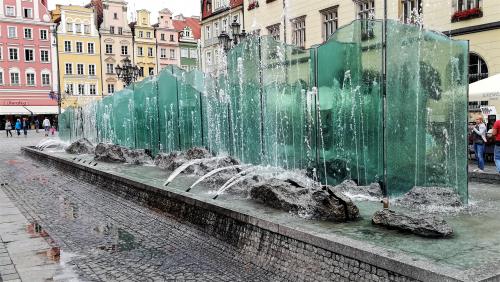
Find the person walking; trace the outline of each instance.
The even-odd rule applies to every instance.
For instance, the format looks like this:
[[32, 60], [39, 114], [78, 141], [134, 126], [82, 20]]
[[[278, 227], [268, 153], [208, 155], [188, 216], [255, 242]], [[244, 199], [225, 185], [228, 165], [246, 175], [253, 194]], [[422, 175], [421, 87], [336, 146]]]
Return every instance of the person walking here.
[[485, 166], [484, 158], [486, 139], [486, 126], [483, 121], [483, 117], [479, 116], [476, 120], [476, 124], [473, 128], [473, 133], [472, 131], [473, 137], [473, 142], [474, 150], [477, 162], [478, 162], [478, 169], [475, 169], [474, 172], [484, 172], [484, 164]]
[[20, 136], [20, 131], [22, 128], [21, 120], [19, 119], [18, 118], [15, 125], [16, 133], [17, 131], [17, 136]]
[[29, 126], [29, 122], [28, 122], [27, 118], [23, 118], [22, 126], [25, 139], [26, 137], [27, 139], [28, 130]]
[[45, 136], [49, 137], [49, 132], [51, 125], [50, 121], [46, 116], [45, 118], [42, 124], [43, 124], [43, 125], [45, 132]]
[[35, 120], [35, 125], [36, 133], [40, 133], [39, 132], [40, 123], [38, 119]]
[[497, 172], [500, 173], [500, 120], [497, 120], [494, 124], [492, 131], [492, 135], [494, 139], [495, 143], [494, 152], [494, 158]]
[[13, 137], [12, 134], [11, 129], [12, 131], [12, 125], [10, 121], [8, 119], [5, 124], [5, 128], [7, 136], [8, 139], [10, 133], [11, 138]]

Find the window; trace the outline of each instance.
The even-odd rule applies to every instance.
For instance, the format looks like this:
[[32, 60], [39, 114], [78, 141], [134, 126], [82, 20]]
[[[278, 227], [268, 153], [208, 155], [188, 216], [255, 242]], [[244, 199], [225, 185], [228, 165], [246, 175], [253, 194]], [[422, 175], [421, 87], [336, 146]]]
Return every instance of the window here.
[[114, 72], [114, 65], [112, 64], [107, 64], [107, 74], [113, 74]]
[[121, 35], [123, 34], [123, 28], [122, 27], [118, 27], [118, 34]]
[[173, 42], [175, 41], [174, 35], [170, 35], [170, 41]]
[[165, 38], [165, 34], [163, 33], [161, 33], [160, 37], [162, 41], [163, 41], [167, 40]]
[[143, 77], [144, 75], [144, 67], [140, 67], [140, 76]]
[[3, 79], [3, 72], [4, 71], [0, 70], [0, 85], [3, 85], [4, 84]]
[[206, 26], [205, 29], [205, 38], [206, 40], [211, 38], [210, 27], [211, 26]]
[[71, 75], [72, 74], [73, 74], [72, 68], [72, 64], [70, 63], [66, 63], [65, 66], [65, 74]]
[[73, 23], [67, 23], [66, 26], [66, 31], [69, 32], [73, 32]]
[[34, 50], [32, 49], [26, 49], [24, 50], [25, 52], [25, 61], [28, 62], [34, 62]]
[[95, 50], [94, 49], [94, 43], [88, 43], [88, 54], [94, 54]]
[[108, 84], [108, 94], [113, 94], [115, 91], [115, 85], [113, 84]]
[[113, 17], [116, 21], [118, 18], [118, 14], [116, 13], [114, 13]]
[[189, 49], [185, 48], [181, 48], [181, 57], [186, 58], [190, 57], [189, 56]]
[[42, 75], [42, 85], [45, 86], [49, 86], [51, 84], [50, 79], [50, 74], [45, 74], [47, 73], [43, 74]]
[[422, 5], [421, 0], [403, 0], [402, 5], [403, 3], [403, 16], [404, 22], [410, 24], [417, 23], [418, 18], [419, 18], [422, 11]]
[[82, 64], [77, 64], [77, 74], [80, 75], [84, 75], [84, 65]]
[[175, 49], [170, 49], [170, 59], [175, 59]]
[[150, 76], [151, 75], [154, 75], [154, 68], [152, 67], [150, 67], [148, 72]]
[[121, 46], [121, 54], [124, 55], [128, 55], [128, 46]]
[[486, 63], [482, 57], [474, 53], [470, 53], [469, 56], [469, 83], [472, 83], [477, 81], [488, 77], [488, 68], [486, 64]]
[[304, 48], [305, 47], [306, 37], [305, 20], [305, 16], [301, 16], [292, 20], [292, 41], [296, 46]]
[[28, 8], [24, 8], [23, 11], [23, 17], [26, 18], [30, 18], [34, 17], [32, 15], [32, 9]]
[[110, 34], [114, 34], [115, 33], [115, 29], [114, 26], [110, 26]]
[[0, 46], [0, 60], [3, 60], [3, 48], [4, 47]]
[[90, 25], [84, 25], [84, 33], [86, 34], [90, 34]]
[[358, 12], [358, 19], [359, 19], [363, 20], [361, 24], [361, 38], [362, 40], [366, 40], [374, 37], [373, 23], [369, 21], [375, 18], [375, 0], [363, 0], [358, 2], [357, 6]]
[[30, 28], [25, 28], [24, 31], [24, 38], [26, 39], [30, 39], [34, 38], [32, 36], [32, 29]]
[[138, 47], [137, 52], [138, 56], [143, 56], [144, 55], [143, 52], [143, 47]]
[[96, 89], [96, 85], [92, 84], [90, 86], [89, 84], [89, 89], [90, 95], [96, 95], [97, 93]]
[[41, 62], [47, 63], [48, 61], [49, 63], [49, 51], [47, 50], [41, 50], [40, 53], [40, 58]]
[[20, 81], [19, 74], [18, 72], [11, 72], [10, 75], [10, 81], [11, 85], [19, 85]]
[[143, 31], [139, 31], [139, 38], [143, 38], [144, 36], [144, 35]]
[[190, 52], [189, 57], [192, 58], [197, 59], [198, 57], [197, 49], [192, 48], [190, 49], [189, 50], [189, 54]]
[[112, 54], [113, 52], [113, 45], [109, 44], [106, 44], [106, 54]]
[[35, 74], [33, 73], [27, 73], [26, 76], [26, 84], [29, 86], [34, 86], [35, 84]]
[[79, 53], [83, 53], [83, 43], [81, 42], [76, 42], [76, 52]]
[[85, 93], [85, 85], [83, 84], [78, 84], [78, 95], [84, 95]]
[[64, 44], [64, 48], [65, 52], [71, 52], [71, 41], [65, 41]]
[[19, 58], [18, 49], [16, 48], [9, 48], [9, 60], [14, 61], [19, 60]]
[[279, 23], [267, 27], [268, 34], [274, 38], [275, 40], [279, 41], [280, 39], [280, 25]]
[[164, 59], [168, 56], [166, 54], [166, 50], [165, 48], [161, 48], [160, 52], [160, 56], [163, 60]]
[[452, 5], [454, 9], [455, 12], [469, 10], [477, 8], [481, 8], [482, 4], [482, 0], [452, 0]]
[[6, 6], [6, 8], [5, 12], [6, 16], [15, 16], [15, 7], [13, 6]]
[[337, 30], [338, 26], [338, 21], [337, 6], [336, 6], [321, 11], [322, 21], [322, 36], [323, 41], [327, 41], [330, 36]]
[[96, 74], [96, 66], [94, 65], [89, 65], [88, 68], [88, 74], [91, 76], [95, 76]]
[[72, 95], [74, 93], [74, 89], [73, 84], [66, 84], [65, 87], [66, 92], [70, 93]]
[[151, 32], [146, 32], [146, 36], [147, 38], [151, 38]]
[[212, 59], [211, 52], [207, 52], [206, 55], [206, 64], [209, 66], [211, 66], [212, 62]]
[[219, 34], [219, 24], [220, 23], [216, 22], [214, 24], [214, 30], [213, 28], [214, 36], [218, 36]]
[[149, 57], [153, 57], [153, 48], [152, 47], [148, 47], [148, 55]]
[[17, 36], [17, 28], [15, 27], [8, 27], [8, 37], [11, 38], [16, 38]]
[[82, 25], [80, 24], [75, 24], [76, 29], [76, 33], [81, 33], [82, 31]]
[[40, 30], [40, 39], [43, 40], [48, 40], [48, 31], [46, 30]]

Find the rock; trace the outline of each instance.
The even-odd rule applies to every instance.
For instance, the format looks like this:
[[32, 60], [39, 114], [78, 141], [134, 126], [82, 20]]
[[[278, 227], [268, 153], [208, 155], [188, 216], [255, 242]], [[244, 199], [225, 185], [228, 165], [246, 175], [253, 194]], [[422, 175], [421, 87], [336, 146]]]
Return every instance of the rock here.
[[280, 179], [273, 178], [269, 179], [265, 179], [251, 186], [250, 197], [272, 207], [286, 211], [306, 216], [313, 219], [317, 219], [343, 222], [344, 221], [355, 219], [359, 216], [359, 211], [352, 201], [343, 195], [338, 195], [333, 192], [333, 195], [328, 193], [317, 186], [303, 187], [300, 182], [292, 179]]
[[332, 190], [334, 191], [343, 193], [356, 198], [360, 197], [361, 198], [374, 198], [378, 200], [382, 199], [383, 197], [382, 189], [378, 183], [373, 183], [368, 186], [358, 186], [354, 181], [350, 180], [346, 180], [340, 184], [333, 187]]
[[210, 158], [214, 156], [207, 150], [208, 149], [198, 147], [194, 147], [189, 149], [185, 152], [185, 155], [186, 159], [191, 160], [197, 159]]
[[453, 189], [445, 187], [418, 187], [414, 187], [402, 197], [396, 200], [395, 203], [412, 209], [428, 209], [429, 207], [442, 208], [444, 209], [449, 208], [453, 208], [460, 207], [463, 205], [459, 196]]
[[155, 165], [162, 169], [170, 170], [172, 171], [181, 166], [187, 160], [183, 157], [182, 152], [176, 151], [174, 151], [168, 154], [161, 153], [156, 156], [154, 162]]
[[94, 146], [88, 139], [84, 138], [81, 138], [72, 143], [71, 145], [66, 148], [66, 152], [70, 154], [93, 154], [95, 149], [94, 150]]
[[426, 214], [403, 214], [387, 209], [375, 212], [372, 218], [372, 223], [376, 225], [380, 225], [391, 229], [395, 229], [425, 237], [440, 238], [446, 238], [452, 236], [453, 230], [447, 223], [445, 220], [437, 216]]
[[129, 149], [113, 144], [109, 144], [99, 143], [95, 150], [95, 155], [94, 159], [97, 161], [110, 162], [118, 162], [136, 164], [140, 164], [151, 161], [151, 158], [146, 154], [145, 150], [135, 150]]

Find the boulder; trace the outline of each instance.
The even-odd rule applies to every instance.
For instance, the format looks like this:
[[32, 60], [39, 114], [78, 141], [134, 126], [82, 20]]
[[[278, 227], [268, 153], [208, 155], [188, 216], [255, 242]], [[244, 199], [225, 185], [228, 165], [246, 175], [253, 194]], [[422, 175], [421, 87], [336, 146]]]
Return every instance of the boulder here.
[[110, 162], [116, 162], [136, 164], [142, 164], [151, 161], [151, 158], [146, 154], [145, 150], [135, 150], [129, 149], [113, 144], [109, 144], [99, 143], [95, 150], [95, 155], [94, 159], [97, 161]]
[[69, 146], [65, 149], [66, 152], [70, 154], [93, 154], [95, 149], [93, 144], [87, 139], [86, 138], [82, 138], [75, 141]]
[[173, 171], [187, 161], [184, 157], [182, 153], [178, 151], [174, 151], [167, 154], [161, 153], [156, 156], [154, 160], [154, 164], [159, 167], [159, 168]]
[[207, 150], [208, 149], [198, 147], [194, 147], [187, 150], [184, 155], [187, 160], [201, 159], [206, 158], [210, 158], [214, 156]]
[[449, 226], [445, 220], [438, 216], [426, 214], [403, 214], [387, 209], [375, 212], [372, 218], [372, 224], [383, 226], [390, 229], [395, 229], [425, 237], [440, 238], [446, 238], [451, 237], [453, 233], [453, 229]]
[[414, 187], [402, 197], [396, 200], [395, 203], [398, 205], [404, 206], [413, 209], [427, 209], [430, 207], [443, 208], [441, 209], [452, 208], [457, 208], [463, 205], [459, 196], [453, 189], [445, 187], [419, 187]]
[[269, 179], [265, 179], [251, 186], [250, 195], [251, 198], [261, 202], [266, 205], [289, 212], [305, 216], [312, 219], [319, 219], [340, 222], [355, 219], [359, 216], [359, 211], [352, 201], [343, 195], [323, 190], [317, 185], [315, 186], [305, 187], [298, 181], [291, 179], [282, 179], [273, 178]]

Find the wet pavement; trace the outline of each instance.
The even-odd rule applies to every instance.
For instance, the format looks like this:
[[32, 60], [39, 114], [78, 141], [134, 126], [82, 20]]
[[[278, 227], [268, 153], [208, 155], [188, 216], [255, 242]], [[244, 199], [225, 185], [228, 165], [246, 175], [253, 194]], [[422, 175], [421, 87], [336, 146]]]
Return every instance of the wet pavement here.
[[37, 144], [43, 137], [30, 134], [29, 138], [0, 139], [0, 255], [0, 281], [191, 281], [277, 281], [286, 275], [277, 272], [269, 273], [252, 263], [250, 259], [230, 245], [208, 236], [192, 226], [114, 195], [96, 186], [80, 181], [73, 176], [43, 165], [21, 155], [19, 150], [21, 146]]

